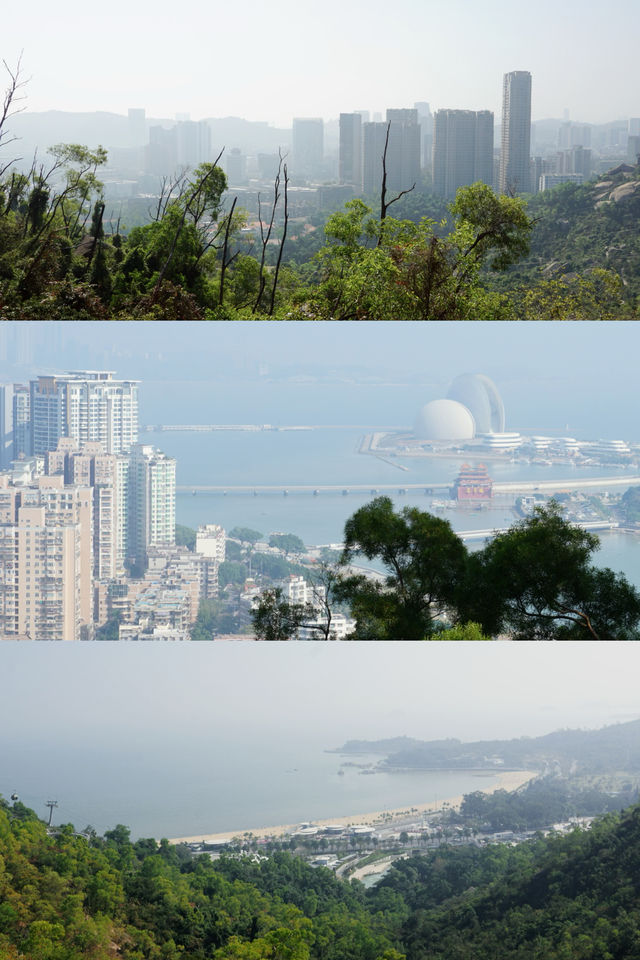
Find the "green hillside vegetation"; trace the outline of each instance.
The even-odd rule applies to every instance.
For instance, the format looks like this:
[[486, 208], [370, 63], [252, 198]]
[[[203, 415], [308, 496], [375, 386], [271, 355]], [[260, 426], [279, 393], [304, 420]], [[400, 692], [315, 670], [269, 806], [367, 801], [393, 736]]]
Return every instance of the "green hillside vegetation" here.
[[290, 853], [277, 853], [268, 858], [192, 856], [187, 849], [148, 839], [131, 842], [127, 828], [118, 826], [101, 837], [89, 828], [77, 835], [70, 825], [50, 830], [25, 807], [0, 801], [0, 957], [4, 960], [178, 960], [404, 960], [525, 960], [639, 960], [640, 948], [640, 807], [606, 816], [587, 831], [536, 839], [516, 845], [440, 847], [426, 855], [399, 861], [376, 886], [367, 892], [359, 882], [338, 880], [327, 868], [312, 868]]
[[640, 848], [640, 808], [633, 807], [624, 814], [606, 816], [587, 832], [576, 831], [566, 836], [521, 845], [511, 850], [496, 847], [458, 857], [458, 851], [438, 851], [426, 858], [412, 858], [397, 864], [376, 889], [375, 896], [398, 895], [413, 908], [398, 932], [408, 960], [526, 960], [637, 960], [640, 954], [638, 859]]
[[207, 855], [193, 859], [186, 849], [149, 839], [130, 843], [129, 831], [121, 825], [99, 837], [90, 828], [79, 836], [70, 825], [58, 828], [51, 835], [31, 811], [18, 804], [12, 807], [2, 800], [0, 807], [0, 959], [5, 960], [100, 960], [119, 957], [125, 960], [212, 960], [216, 958], [299, 960], [316, 957], [328, 960], [394, 960], [391, 941], [366, 912], [362, 889], [340, 882], [328, 871], [316, 871], [290, 855], [278, 854], [259, 885], [251, 872], [215, 866]]
[[449, 823], [462, 825], [478, 831], [488, 828], [491, 832], [502, 831], [528, 831], [546, 828], [551, 824], [566, 821], [573, 817], [592, 817], [620, 810], [638, 801], [639, 797], [638, 787], [626, 774], [621, 777], [621, 788], [613, 791], [602, 788], [591, 783], [584, 784], [573, 779], [553, 776], [534, 779], [523, 788], [516, 791], [497, 790], [490, 794], [477, 791], [465, 796], [459, 811], [451, 811], [448, 816]]
[[567, 184], [529, 198], [528, 212], [535, 224], [531, 237], [531, 253], [499, 277], [492, 278], [495, 287], [503, 291], [508, 290], [524, 303], [537, 297], [542, 304], [546, 296], [561, 301], [563, 287], [567, 298], [579, 294], [581, 285], [585, 296], [588, 283], [595, 289], [609, 285], [610, 296], [620, 295], [626, 305], [625, 311], [637, 312], [640, 294], [640, 168], [621, 165], [594, 181], [580, 186]]

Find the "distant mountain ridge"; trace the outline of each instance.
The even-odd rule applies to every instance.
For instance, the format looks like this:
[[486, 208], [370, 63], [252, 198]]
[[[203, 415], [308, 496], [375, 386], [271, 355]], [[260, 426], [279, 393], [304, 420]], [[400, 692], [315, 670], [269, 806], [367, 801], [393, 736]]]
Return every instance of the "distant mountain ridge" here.
[[[124, 149], [136, 146], [131, 139], [131, 130], [127, 116], [109, 112], [72, 112], [58, 111], [30, 112], [26, 111], [12, 117], [10, 123], [11, 133], [19, 139], [12, 145], [14, 153], [30, 160], [36, 147], [39, 155], [44, 155], [50, 146], [60, 143], [80, 143], [93, 148], [101, 145], [108, 149]], [[212, 148], [216, 153], [225, 146], [227, 150], [237, 147], [244, 152], [277, 152], [278, 147], [289, 148], [291, 140], [291, 129], [271, 127], [266, 121], [250, 121], [236, 117], [206, 118], [212, 133]], [[172, 127], [178, 122], [174, 119], [146, 117], [146, 130], [153, 126]]]
[[352, 740], [333, 751], [343, 754], [381, 754], [384, 758], [380, 765], [383, 769], [430, 769], [483, 767], [489, 769], [514, 767], [556, 771], [563, 774], [594, 774], [620, 770], [633, 771], [640, 770], [640, 719], [608, 726], [596, 730], [560, 730], [540, 737], [470, 742], [466, 743], [456, 739], [421, 741], [406, 737], [374, 741]]

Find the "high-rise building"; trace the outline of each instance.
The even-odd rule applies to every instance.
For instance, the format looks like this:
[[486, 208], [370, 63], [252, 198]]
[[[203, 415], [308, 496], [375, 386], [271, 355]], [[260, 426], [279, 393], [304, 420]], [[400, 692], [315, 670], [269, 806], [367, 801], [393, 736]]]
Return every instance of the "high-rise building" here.
[[65, 486], [63, 476], [41, 477], [27, 486], [12, 485], [8, 474], [0, 477], [0, 637], [39, 640], [79, 640], [91, 630], [93, 607], [91, 558], [92, 542], [92, 508], [90, 487]]
[[163, 544], [175, 544], [175, 534], [176, 460], [148, 444], [135, 444], [129, 455], [129, 494], [128, 499], [129, 557], [138, 564], [146, 563], [148, 547]]
[[339, 180], [341, 184], [351, 184], [358, 190], [362, 190], [362, 119], [360, 113], [341, 113], [339, 120]]
[[14, 388], [13, 384], [0, 384], [0, 470], [5, 470], [9, 468], [12, 459], [14, 459]]
[[458, 188], [480, 181], [491, 186], [493, 182], [493, 113], [489, 111], [451, 110], [440, 110], [435, 113], [433, 151], [433, 192], [447, 198], [454, 198]]
[[61, 438], [56, 451], [48, 452], [45, 458], [45, 473], [49, 476], [62, 475], [67, 484], [91, 488], [93, 513], [92, 520], [92, 571], [95, 579], [111, 579], [123, 573], [125, 551], [119, 543], [120, 513], [126, 514], [126, 500], [120, 497], [118, 461], [125, 458], [105, 453], [102, 444], [94, 442], [85, 442], [80, 449], [73, 438]]
[[[204, 162], [212, 161], [211, 129], [207, 121], [197, 121], [185, 120], [178, 123], [176, 129], [176, 144], [178, 165], [183, 168], [193, 168]], [[164, 172], [173, 172], [169, 170]]]
[[560, 127], [558, 133], [558, 148], [561, 150], [569, 149], [573, 147], [580, 146], [587, 148], [591, 147], [591, 126], [587, 124], [580, 124], [569, 121], [565, 121]]
[[60, 437], [71, 437], [81, 444], [88, 441], [102, 442], [106, 453], [120, 454], [126, 452], [138, 438], [138, 381], [114, 381], [112, 371], [78, 371], [59, 376], [41, 376], [30, 384], [31, 452], [37, 455], [56, 450]]
[[159, 125], [149, 127], [149, 139], [145, 149], [145, 168], [147, 173], [159, 176], [167, 176], [173, 174], [176, 169], [178, 162], [177, 131], [175, 127], [165, 128]]
[[229, 184], [234, 186], [238, 185], [242, 185], [247, 182], [246, 163], [246, 157], [238, 147], [234, 147], [226, 154], [225, 161], [226, 174]]
[[432, 159], [434, 119], [428, 101], [414, 102], [414, 106], [417, 111], [421, 132], [421, 163], [423, 168], [430, 168]]
[[32, 448], [30, 402], [30, 390], [26, 385], [13, 384], [13, 446], [12, 459], [16, 460], [21, 456], [26, 456], [30, 455]]
[[324, 156], [324, 126], [322, 118], [294, 118], [292, 132], [292, 150], [291, 173], [296, 177], [312, 179], [321, 175]]
[[526, 192], [530, 189], [529, 179], [530, 173], [531, 101], [531, 74], [527, 71], [514, 71], [504, 75], [503, 84], [503, 96], [499, 190], [503, 194], [516, 194]]
[[388, 109], [386, 122], [378, 121], [364, 124], [363, 147], [363, 190], [366, 195], [379, 195], [383, 176], [383, 157], [386, 149], [386, 187], [389, 192], [398, 193], [403, 190], [408, 190], [420, 180], [420, 130], [417, 109]]
[[590, 149], [586, 149], [581, 146], [575, 146], [560, 153], [557, 173], [562, 174], [581, 174], [586, 181], [591, 174], [592, 168], [592, 153]]
[[363, 191], [366, 196], [379, 195], [381, 187], [383, 171], [382, 163], [387, 133], [387, 124], [383, 122], [366, 122], [363, 126]]
[[419, 183], [421, 167], [421, 130], [418, 120], [418, 111], [414, 108], [404, 108], [400, 109], [387, 109], [386, 120], [389, 127], [389, 137], [387, 155], [387, 189], [393, 192], [407, 190]]

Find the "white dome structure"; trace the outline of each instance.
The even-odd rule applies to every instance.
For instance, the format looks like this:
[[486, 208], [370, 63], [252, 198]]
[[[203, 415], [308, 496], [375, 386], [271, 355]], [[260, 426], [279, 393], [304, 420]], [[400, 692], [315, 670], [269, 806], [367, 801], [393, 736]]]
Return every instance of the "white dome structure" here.
[[419, 439], [429, 441], [471, 440], [475, 434], [475, 423], [473, 415], [467, 407], [457, 401], [449, 399], [439, 399], [426, 404], [420, 411], [415, 423], [414, 434]]
[[456, 378], [452, 383], [448, 393], [448, 398], [463, 404], [470, 410], [474, 418], [478, 433], [503, 433], [505, 429], [505, 416], [504, 405], [496, 386], [491, 379], [481, 374], [465, 374]]

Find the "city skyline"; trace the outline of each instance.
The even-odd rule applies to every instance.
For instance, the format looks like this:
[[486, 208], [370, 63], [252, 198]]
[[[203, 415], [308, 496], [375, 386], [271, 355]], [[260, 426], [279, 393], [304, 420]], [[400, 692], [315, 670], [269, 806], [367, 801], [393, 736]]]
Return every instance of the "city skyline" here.
[[[29, 33], [14, 13], [5, 30], [2, 56], [11, 67], [23, 51], [26, 105], [31, 112], [49, 110], [126, 112], [129, 107], [145, 107], [149, 116], [169, 116], [189, 112], [193, 118], [238, 115], [279, 125], [290, 125], [294, 116], [338, 117], [339, 113], [363, 109], [376, 111], [412, 105], [416, 100], [428, 100], [434, 109], [492, 110], [500, 116], [502, 73], [528, 69], [535, 79], [532, 119], [568, 114], [574, 120], [593, 122], [638, 115], [637, 97], [629, 82], [640, 15], [637, 4], [624, 0], [615, 17], [604, 18], [598, 10], [571, 1], [563, 7], [562, 18], [548, 0], [538, 5], [535, 16], [496, 0], [480, 9], [463, 0], [446, 4], [402, 0], [394, 11], [401, 42], [391, 45], [382, 6], [354, 0], [346, 6], [330, 0], [320, 19], [312, 9], [284, 0], [265, 10], [252, 0], [241, 7], [202, 11], [196, 34], [191, 21], [177, 22], [143, 0], [132, 9], [120, 2], [102, 16], [72, 1], [62, 30], [57, 14], [36, 0]], [[218, 44], [211, 55], [211, 36], [236, 38], [238, 43]], [[153, 44], [139, 43], [144, 34], [153, 34]], [[119, 70], [108, 71], [115, 52]], [[97, 72], [92, 68], [97, 60], [108, 66]], [[302, 53], [304, 57], [304, 84], [300, 81]]]

